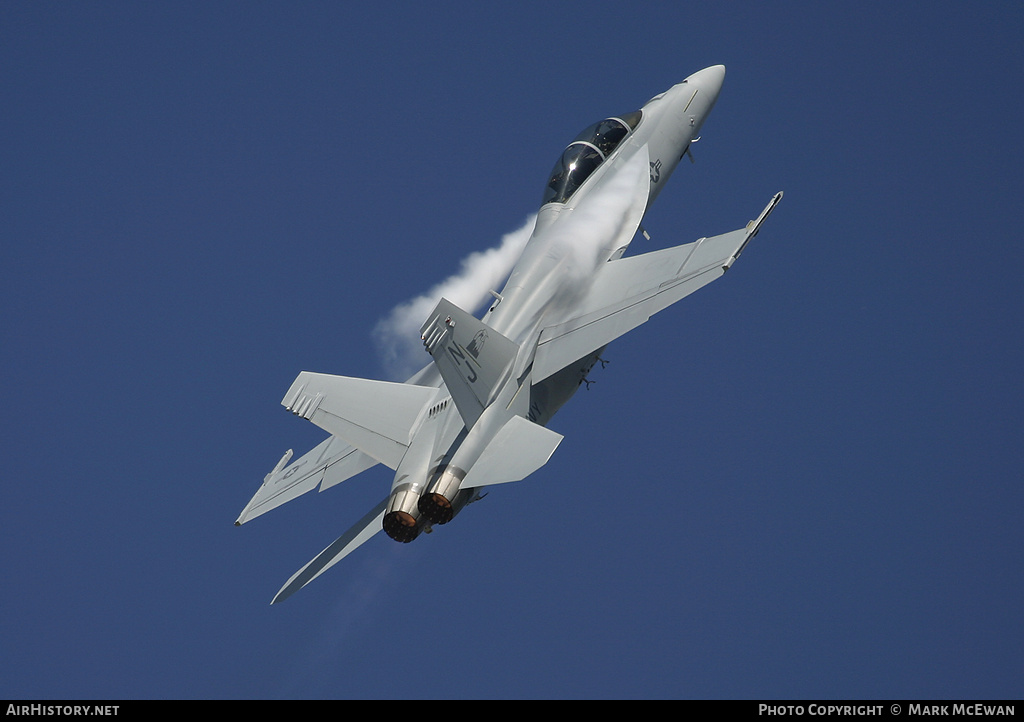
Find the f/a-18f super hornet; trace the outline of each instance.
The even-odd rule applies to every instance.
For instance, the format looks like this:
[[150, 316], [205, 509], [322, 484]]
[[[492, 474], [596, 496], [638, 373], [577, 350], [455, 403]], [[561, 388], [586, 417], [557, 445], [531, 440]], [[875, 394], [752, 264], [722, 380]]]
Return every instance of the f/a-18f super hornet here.
[[649, 208], [698, 135], [719, 94], [726, 70], [720, 65], [703, 69], [647, 102], [640, 110], [604, 119], [583, 130], [561, 154], [549, 177], [532, 235], [500, 294], [480, 320], [442, 297], [423, 325], [420, 336], [433, 361], [403, 384], [307, 372], [299, 373], [281, 404], [330, 433], [329, 437], [294, 463], [288, 450], [238, 517], [237, 526], [317, 487], [327, 489], [381, 462], [396, 472], [389, 495], [291, 578], [271, 603], [287, 598], [381, 530], [398, 542], [410, 542], [433, 526], [446, 524], [489, 486], [521, 480], [547, 463], [563, 436], [545, 427], [557, 410], [573, 396], [608, 343], [648, 320], [651, 316], [726, 273], [782, 197], [778, 192], [755, 219], [739, 230], [636, 256], [623, 256]]

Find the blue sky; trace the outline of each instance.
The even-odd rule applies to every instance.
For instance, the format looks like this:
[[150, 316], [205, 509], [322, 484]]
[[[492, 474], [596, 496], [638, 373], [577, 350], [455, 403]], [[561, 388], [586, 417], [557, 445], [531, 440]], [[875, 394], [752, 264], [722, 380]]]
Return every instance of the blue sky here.
[[[731, 698], [1020, 698], [1024, 673], [1024, 582], [1020, 197], [1024, 11], [1018, 3], [711, 3], [371, 3], [5, 3], [0, 6], [0, 299], [5, 501], [1, 506], [0, 696], [11, 698], [630, 697]], [[739, 228], [780, 189], [786, 198], [729, 274], [612, 345], [608, 365], [550, 424], [566, 437], [550, 463], [528, 480], [499, 488], [438, 532], [401, 546], [381, 535], [282, 605], [268, 606], [279, 586], [382, 497], [392, 478], [383, 467], [236, 528], [231, 523], [285, 449], [311, 449], [323, 433], [278, 405], [300, 370], [382, 378], [385, 370], [371, 331], [392, 309], [448, 277], [470, 253], [495, 246], [537, 209], [546, 174], [564, 145], [593, 120], [634, 109], [696, 70], [721, 62], [729, 74], [699, 143], [652, 208], [634, 253]]]

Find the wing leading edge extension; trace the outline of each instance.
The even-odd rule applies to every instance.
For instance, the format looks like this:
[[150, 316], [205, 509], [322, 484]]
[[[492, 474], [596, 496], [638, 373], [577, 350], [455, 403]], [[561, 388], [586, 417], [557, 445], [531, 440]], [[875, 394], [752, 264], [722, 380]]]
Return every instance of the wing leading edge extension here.
[[597, 276], [571, 319], [542, 329], [534, 361], [533, 373], [534, 383], [539, 382], [573, 362], [590, 354], [646, 321], [654, 314], [720, 277], [727, 271], [784, 195], [779, 191], [757, 218], [741, 229], [680, 246], [607, 262]]

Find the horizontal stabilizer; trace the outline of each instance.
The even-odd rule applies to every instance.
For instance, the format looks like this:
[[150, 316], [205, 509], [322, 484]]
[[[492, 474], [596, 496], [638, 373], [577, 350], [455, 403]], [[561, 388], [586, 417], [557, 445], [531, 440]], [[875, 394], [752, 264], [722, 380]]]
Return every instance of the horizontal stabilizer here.
[[570, 319], [542, 329], [533, 365], [533, 382], [537, 383], [579, 359], [586, 357], [646, 321], [654, 314], [720, 277], [730, 268], [782, 196], [781, 192], [776, 194], [758, 217], [742, 229], [675, 247], [611, 261], [604, 264]]
[[407, 450], [416, 425], [424, 410], [439, 392], [437, 388], [307, 372], [301, 372], [282, 401], [283, 405], [295, 414], [309, 420], [321, 428], [338, 437], [373, 459], [395, 470]]
[[321, 491], [345, 480], [375, 465], [376, 461], [338, 438], [333, 436], [326, 439], [298, 460], [286, 466], [290, 453], [285, 455], [278, 467], [268, 475], [256, 493], [242, 511], [235, 523], [240, 525], [306, 493], [321, 483]]
[[272, 600], [271, 604], [281, 602], [312, 581], [361, 545], [382, 529], [382, 522], [388, 499], [385, 498], [345, 533], [292, 576]]
[[474, 425], [511, 368], [519, 351], [518, 345], [442, 297], [421, 330], [421, 336], [468, 430]]
[[461, 483], [460, 488], [472, 488], [521, 480], [545, 465], [564, 437], [521, 416], [512, 416], [497, 433], [471, 468]]

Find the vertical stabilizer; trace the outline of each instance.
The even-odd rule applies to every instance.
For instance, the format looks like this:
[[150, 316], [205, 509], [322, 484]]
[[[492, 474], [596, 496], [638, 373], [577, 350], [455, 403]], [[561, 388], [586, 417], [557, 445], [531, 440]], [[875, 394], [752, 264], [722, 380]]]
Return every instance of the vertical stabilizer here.
[[440, 300], [421, 330], [421, 336], [439, 371], [467, 428], [473, 426], [507, 376], [519, 351], [518, 345], [445, 299]]

